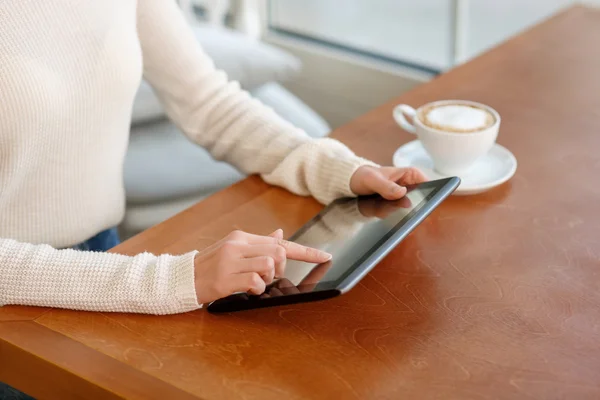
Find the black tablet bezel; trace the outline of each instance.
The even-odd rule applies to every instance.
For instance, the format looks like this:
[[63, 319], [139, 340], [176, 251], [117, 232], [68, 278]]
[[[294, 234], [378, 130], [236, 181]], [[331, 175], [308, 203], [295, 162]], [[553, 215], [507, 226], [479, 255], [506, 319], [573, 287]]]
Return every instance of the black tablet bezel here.
[[[225, 312], [301, 302], [325, 299], [347, 292], [351, 289], [367, 274], [395, 247], [409, 234], [446, 198], [456, 190], [460, 183], [460, 178], [452, 177], [439, 180], [431, 181], [415, 186], [415, 188], [436, 188], [431, 192], [417, 206], [400, 221], [364, 255], [360, 258], [337, 280], [320, 282], [309, 291], [302, 292], [302, 285], [298, 286], [300, 293], [274, 297], [261, 298], [257, 296], [250, 296], [246, 294], [237, 294], [211, 303], [208, 308], [211, 312]], [[293, 235], [289, 240], [293, 241], [300, 236], [315, 223], [319, 221], [328, 210], [341, 202], [348, 201], [348, 199], [340, 199], [333, 202]]]

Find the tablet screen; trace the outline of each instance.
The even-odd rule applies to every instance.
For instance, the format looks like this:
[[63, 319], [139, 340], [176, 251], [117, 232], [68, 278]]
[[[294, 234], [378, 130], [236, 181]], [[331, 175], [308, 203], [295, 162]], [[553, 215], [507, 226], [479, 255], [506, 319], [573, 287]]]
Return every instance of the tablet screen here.
[[322, 264], [311, 264], [288, 259], [284, 277], [268, 286], [263, 298], [333, 288], [357, 268], [390, 237], [396, 232], [416, 214], [438, 190], [440, 186], [424, 184], [410, 189], [405, 197], [396, 201], [389, 201], [379, 197], [365, 197], [341, 200], [334, 202], [293, 236], [290, 240], [303, 245], [320, 249], [333, 255], [332, 261]]

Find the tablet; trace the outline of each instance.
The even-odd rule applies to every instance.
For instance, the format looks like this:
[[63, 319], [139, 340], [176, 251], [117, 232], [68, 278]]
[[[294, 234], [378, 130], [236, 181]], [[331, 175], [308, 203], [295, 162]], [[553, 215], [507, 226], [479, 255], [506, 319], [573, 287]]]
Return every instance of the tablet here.
[[292, 260], [287, 261], [284, 276], [270, 284], [262, 295], [250, 295], [246, 293], [238, 293], [213, 302], [208, 307], [209, 312], [228, 312], [302, 302], [321, 300], [338, 296], [350, 290], [411, 232], [445, 199], [457, 188], [460, 182], [459, 178], [455, 177], [428, 182], [408, 188], [407, 195], [402, 199], [395, 201], [389, 201], [377, 196], [369, 196], [336, 200], [294, 234], [289, 240], [304, 245], [320, 249], [328, 252], [334, 256], [329, 262], [316, 265]]

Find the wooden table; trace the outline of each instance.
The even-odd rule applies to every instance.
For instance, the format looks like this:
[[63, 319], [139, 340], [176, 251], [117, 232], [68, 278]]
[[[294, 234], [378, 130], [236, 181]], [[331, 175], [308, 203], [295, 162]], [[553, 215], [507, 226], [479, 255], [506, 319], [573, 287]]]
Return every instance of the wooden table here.
[[[166, 317], [66, 311], [18, 307], [0, 308], [0, 378], [41, 398], [226, 399], [577, 399], [600, 399], [600, 52], [600, 12], [576, 7], [472, 61], [376, 109], [334, 133], [360, 154], [389, 165], [394, 149], [411, 138], [396, 126], [391, 116], [393, 106], [402, 101], [416, 106], [429, 101], [447, 98], [471, 99], [496, 107], [503, 119], [499, 142], [512, 150], [520, 162], [517, 174], [511, 182], [480, 196], [451, 198], [346, 296], [324, 302], [214, 316], [202, 311]], [[235, 228], [265, 234], [281, 226], [290, 234], [321, 208], [314, 200], [294, 196], [252, 177], [208, 199], [176, 217], [124, 243], [116, 251], [132, 254], [142, 251], [179, 253], [207, 246]]]

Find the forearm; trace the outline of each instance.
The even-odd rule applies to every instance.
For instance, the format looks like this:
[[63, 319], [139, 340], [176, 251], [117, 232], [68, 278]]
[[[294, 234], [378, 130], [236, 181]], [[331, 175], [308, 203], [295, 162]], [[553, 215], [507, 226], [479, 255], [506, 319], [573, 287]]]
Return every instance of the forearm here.
[[194, 285], [193, 252], [180, 256], [163, 255], [157, 256], [145, 253], [132, 257], [115, 254], [74, 251], [76, 250], [58, 250], [46, 245], [35, 245], [17, 242], [13, 240], [0, 240], [0, 305], [11, 304], [52, 307], [91, 311], [147, 313], [152, 314], [170, 314], [184, 312], [198, 308]]
[[354, 195], [349, 187], [350, 178], [358, 167], [369, 163], [353, 154], [346, 146], [332, 139], [312, 139], [304, 132], [281, 118], [272, 110], [251, 97], [234, 82], [229, 82], [225, 74], [215, 69], [213, 62], [202, 50], [193, 33], [173, 1], [157, 0], [146, 0], [138, 4], [138, 30], [144, 56], [144, 75], [156, 89], [169, 115], [190, 138], [209, 150], [214, 158], [228, 162], [246, 174], [260, 174], [267, 182], [281, 186], [297, 194], [314, 196], [324, 204], [338, 197]]

